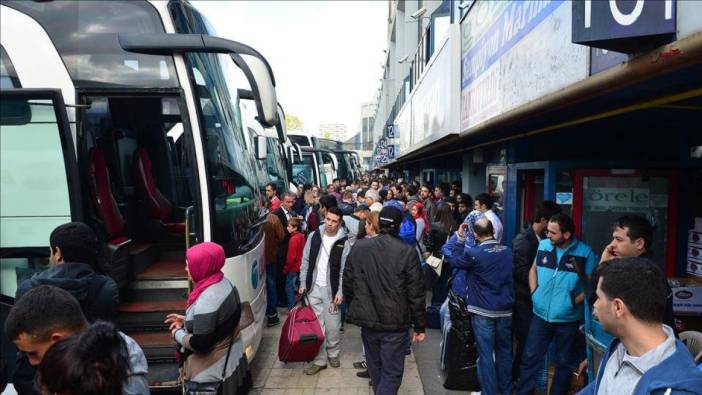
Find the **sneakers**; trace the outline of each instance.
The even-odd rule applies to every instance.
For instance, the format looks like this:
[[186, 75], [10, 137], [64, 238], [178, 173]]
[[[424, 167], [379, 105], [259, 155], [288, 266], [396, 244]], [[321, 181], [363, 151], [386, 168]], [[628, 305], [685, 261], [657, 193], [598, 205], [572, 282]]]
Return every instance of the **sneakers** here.
[[367, 370], [367, 366], [366, 361], [358, 361], [360, 362], [355, 362], [353, 363], [353, 367], [356, 369], [360, 369]]
[[277, 325], [281, 322], [279, 317], [277, 315], [275, 316], [267, 316], [267, 327], [272, 327]]
[[340, 366], [340, 359], [337, 357], [331, 357], [333, 358], [328, 358], [329, 364], [333, 368], [339, 368]]
[[314, 364], [312, 364], [312, 365], [305, 369], [304, 370], [304, 374], [309, 375], [313, 375], [317, 374], [322, 370], [326, 369], [328, 367], [326, 366], [322, 366]]
[[356, 376], [362, 378], [370, 378], [370, 376], [368, 370], [363, 370], [356, 373]]

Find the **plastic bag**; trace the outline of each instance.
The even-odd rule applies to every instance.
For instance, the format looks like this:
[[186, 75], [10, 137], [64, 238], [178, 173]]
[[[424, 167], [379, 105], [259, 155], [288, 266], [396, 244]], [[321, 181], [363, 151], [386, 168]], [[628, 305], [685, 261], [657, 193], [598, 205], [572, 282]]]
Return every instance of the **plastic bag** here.
[[450, 323], [444, 332], [444, 337], [442, 346], [444, 357], [444, 388], [455, 390], [462, 390], [481, 391], [477, 375], [477, 359], [478, 355], [471, 323], [470, 314], [466, 309], [465, 300], [450, 290], [448, 299], [450, 316]]

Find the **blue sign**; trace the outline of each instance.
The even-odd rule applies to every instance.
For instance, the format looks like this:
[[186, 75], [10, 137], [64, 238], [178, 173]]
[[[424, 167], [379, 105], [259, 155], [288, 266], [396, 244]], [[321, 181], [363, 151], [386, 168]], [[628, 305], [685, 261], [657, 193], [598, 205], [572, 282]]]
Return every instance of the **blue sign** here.
[[569, 192], [566, 192], [562, 193], [556, 193], [556, 203], [562, 205], [572, 205], [573, 203], [573, 193]]
[[396, 150], [395, 152], [396, 146], [394, 145], [390, 145], [392, 146], [388, 146], [387, 157], [390, 159], [394, 159]]
[[590, 75], [593, 75], [628, 61], [628, 55], [604, 49], [596, 48], [590, 48]]
[[395, 138], [397, 137], [395, 133], [395, 127], [393, 124], [389, 124], [387, 125], [386, 126], [386, 137], [389, 138]]
[[673, 40], [676, 30], [675, 0], [597, 1], [572, 1], [572, 42], [575, 43], [627, 53], [634, 53], [653, 48]]
[[486, 31], [463, 56], [462, 63], [462, 90], [468, 86], [483, 73], [504, 54], [508, 51], [525, 36], [537, 26], [550, 14], [563, 3], [563, 0], [526, 0], [522, 1], [513, 1], [509, 3]]

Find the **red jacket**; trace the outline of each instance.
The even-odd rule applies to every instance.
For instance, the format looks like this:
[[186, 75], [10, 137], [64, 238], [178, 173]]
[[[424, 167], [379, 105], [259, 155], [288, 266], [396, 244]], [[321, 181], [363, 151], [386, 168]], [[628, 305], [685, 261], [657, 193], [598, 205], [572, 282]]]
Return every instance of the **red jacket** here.
[[290, 237], [288, 248], [287, 255], [285, 263], [283, 270], [284, 274], [291, 272], [300, 273], [301, 262], [306, 241], [304, 236], [300, 231], [295, 231]]
[[272, 212], [276, 211], [281, 205], [281, 201], [278, 197], [274, 195], [274, 196], [271, 200], [271, 206], [269, 211]]

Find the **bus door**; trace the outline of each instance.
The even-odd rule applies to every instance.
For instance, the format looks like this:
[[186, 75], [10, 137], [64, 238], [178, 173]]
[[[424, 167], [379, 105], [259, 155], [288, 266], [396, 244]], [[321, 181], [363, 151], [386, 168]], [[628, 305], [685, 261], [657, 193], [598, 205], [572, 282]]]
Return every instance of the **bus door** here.
[[0, 334], [3, 344], [1, 357], [8, 372], [12, 371], [15, 361], [15, 349], [2, 333], [9, 308], [13, 304], [18, 283], [49, 266], [49, 235], [55, 227], [64, 223], [82, 219], [82, 205], [79, 178], [71, 132], [62, 96], [60, 90], [34, 89], [2, 89], [0, 93], [0, 194]]

